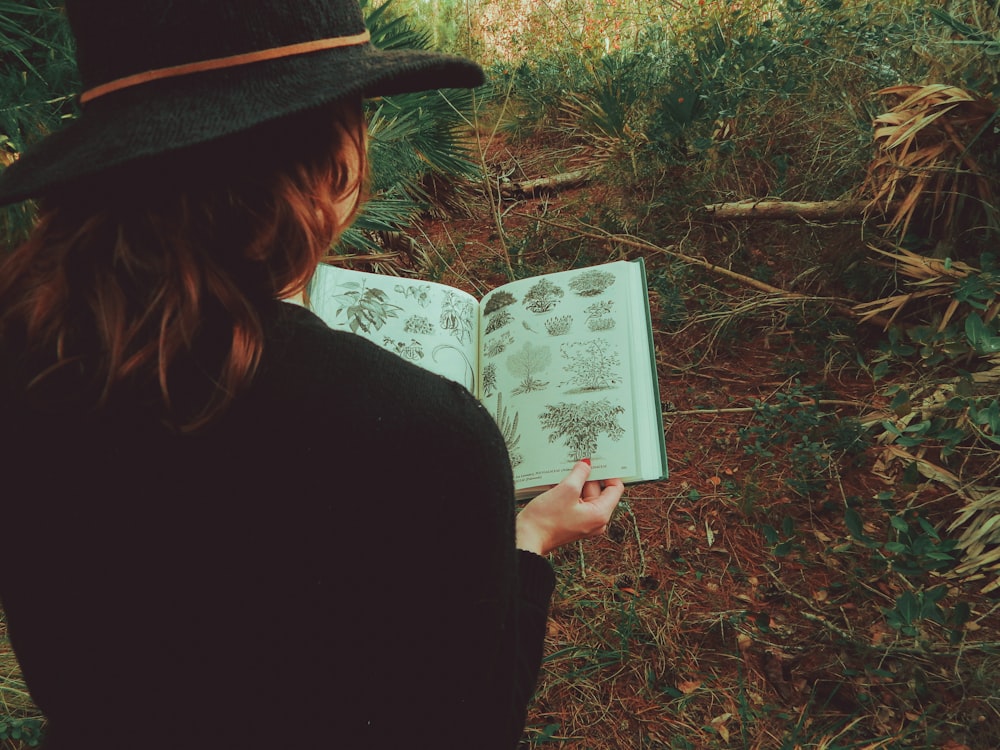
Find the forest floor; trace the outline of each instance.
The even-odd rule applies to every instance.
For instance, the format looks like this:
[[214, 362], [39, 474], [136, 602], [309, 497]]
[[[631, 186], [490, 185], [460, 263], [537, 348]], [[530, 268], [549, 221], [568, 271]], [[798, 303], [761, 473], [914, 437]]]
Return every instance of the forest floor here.
[[[923, 483], [911, 487], [863, 428], [887, 409], [867, 367], [869, 337], [864, 325], [825, 306], [820, 286], [797, 285], [815, 299], [803, 306], [746, 288], [740, 281], [687, 265], [670, 252], [701, 258], [725, 268], [746, 267], [782, 289], [796, 286], [810, 254], [794, 244], [802, 229], [718, 227], [678, 210], [678, 230], [648, 245], [630, 243], [627, 216], [642, 197], [623, 195], [597, 178], [585, 186], [517, 201], [480, 189], [455, 202], [450, 217], [425, 220], [399, 267], [480, 294], [512, 277], [643, 256], [648, 270], [670, 480], [630, 487], [607, 536], [553, 554], [559, 582], [552, 605], [542, 677], [530, 711], [524, 746], [590, 750], [657, 748], [818, 748], [939, 748], [943, 750], [994, 750], [1000, 746], [1000, 669], [997, 600], [979, 593], [984, 582], [956, 580], [920, 569], [919, 558], [890, 555], [876, 540], [893, 538], [890, 517], [896, 512], [940, 526], [954, 511], [950, 500]], [[544, 177], [586, 164], [588, 153], [529, 141], [517, 147], [495, 137], [484, 151], [484, 164], [496, 181]], [[967, 621], [949, 629], [949, 617], [899, 619], [900, 596], [937, 588], [944, 615], [968, 603]], [[836, 256], [839, 243], [859, 243], [857, 224], [809, 229], [808, 238]], [[615, 213], [622, 215], [621, 232], [607, 229]]]

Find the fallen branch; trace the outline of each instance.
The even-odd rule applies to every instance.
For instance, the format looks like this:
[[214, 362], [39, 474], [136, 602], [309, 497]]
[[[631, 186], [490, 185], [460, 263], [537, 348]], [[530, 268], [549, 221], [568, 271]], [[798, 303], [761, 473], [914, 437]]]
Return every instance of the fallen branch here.
[[545, 178], [517, 181], [500, 184], [500, 191], [502, 196], [510, 198], [516, 198], [533, 197], [546, 192], [555, 192], [580, 186], [589, 181], [592, 176], [588, 170], [577, 170], [575, 171], [558, 174]]
[[[533, 217], [538, 221], [593, 239], [603, 240], [670, 256], [683, 262], [701, 267], [719, 275], [738, 281], [743, 284], [767, 293], [780, 296], [785, 299], [791, 300], [816, 301], [817, 297], [786, 291], [755, 279], [719, 266], [703, 259], [687, 255], [676, 250], [674, 246], [663, 247], [626, 235], [614, 234], [590, 225], [582, 225], [591, 231], [583, 231], [580, 226], [570, 226], [540, 217]], [[890, 321], [878, 315], [861, 318], [849, 303], [853, 301], [840, 298], [825, 298], [837, 312], [862, 322], [869, 322], [887, 328]]]
[[861, 216], [869, 205], [867, 201], [851, 200], [811, 201], [748, 200], [707, 205], [702, 208], [712, 219], [722, 220], [741, 219], [747, 220], [760, 219], [771, 219], [834, 220]]

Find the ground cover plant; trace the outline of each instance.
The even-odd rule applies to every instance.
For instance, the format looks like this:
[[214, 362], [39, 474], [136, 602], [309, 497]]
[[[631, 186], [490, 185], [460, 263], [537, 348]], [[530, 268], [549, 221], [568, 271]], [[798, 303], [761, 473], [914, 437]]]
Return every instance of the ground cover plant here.
[[[996, 213], [1000, 22], [987, 1], [875, 2], [576, 0], [542, 3], [482, 1], [395, 2], [396, 12], [433, 20], [426, 38], [488, 61], [491, 81], [463, 114], [468, 151], [460, 169], [440, 165], [434, 178], [405, 158], [406, 198], [436, 205], [371, 233], [358, 267], [445, 281], [480, 295], [512, 278], [638, 256], [647, 262], [671, 478], [630, 488], [606, 538], [561, 550], [551, 557], [558, 573], [539, 688], [530, 710], [522, 747], [574, 750], [756, 748], [992, 750], [1000, 745], [1000, 266]], [[7, 648], [0, 646], [0, 743], [33, 742], [42, 726]], [[527, 389], [537, 385], [537, 352], [509, 352]], [[501, 411], [501, 427], [514, 454], [524, 427]], [[559, 442], [587, 440], [559, 428], [567, 420], [553, 413], [550, 432]], [[583, 170], [586, 184], [563, 190], [552, 177]], [[539, 178], [554, 186], [535, 194], [518, 185]], [[598, 414], [591, 429], [614, 429], [614, 415]]]

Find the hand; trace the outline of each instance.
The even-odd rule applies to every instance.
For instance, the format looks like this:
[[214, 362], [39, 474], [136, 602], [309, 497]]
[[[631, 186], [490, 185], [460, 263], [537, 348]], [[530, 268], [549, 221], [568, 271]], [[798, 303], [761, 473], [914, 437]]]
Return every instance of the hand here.
[[521, 549], [544, 555], [561, 546], [585, 538], [598, 536], [604, 533], [624, 490], [621, 479], [608, 479], [603, 482], [587, 481], [591, 468], [589, 461], [583, 460], [577, 462], [564, 480], [530, 501], [518, 515], [516, 521], [516, 546]]

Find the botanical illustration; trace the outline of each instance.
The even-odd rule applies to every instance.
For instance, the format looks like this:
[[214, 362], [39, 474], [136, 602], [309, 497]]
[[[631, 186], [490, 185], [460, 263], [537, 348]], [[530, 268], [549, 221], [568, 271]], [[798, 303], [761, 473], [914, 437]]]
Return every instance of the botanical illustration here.
[[435, 328], [434, 325], [426, 316], [413, 314], [404, 322], [404, 331], [411, 334], [426, 335], [434, 333]]
[[610, 330], [614, 328], [616, 323], [615, 319], [611, 315], [614, 304], [614, 300], [605, 300], [607, 301], [596, 302], [585, 308], [587, 327], [592, 331]]
[[428, 286], [405, 286], [398, 283], [394, 288], [395, 292], [403, 295], [404, 299], [413, 299], [422, 308], [428, 307], [432, 301], [432, 289]]
[[561, 439], [569, 450], [568, 459], [574, 461], [597, 454], [599, 435], [606, 434], [611, 440], [618, 441], [626, 432], [619, 422], [619, 418], [624, 412], [623, 406], [612, 404], [607, 398], [599, 401], [585, 401], [577, 403], [561, 403], [545, 406], [545, 412], [539, 415], [542, 428], [549, 433], [548, 438], [549, 442], [555, 442]]
[[485, 331], [486, 335], [509, 325], [514, 319], [509, 310], [499, 310], [489, 317]]
[[[439, 356], [443, 353], [450, 353], [457, 354], [461, 359], [465, 366], [466, 375], [469, 380], [465, 383], [471, 392], [475, 392], [475, 369], [465, 352], [461, 349], [450, 344], [440, 344], [432, 349], [431, 358], [435, 363], [439, 363]], [[464, 382], [455, 378], [459, 382]]]
[[499, 290], [490, 295], [483, 308], [483, 314], [488, 316], [495, 312], [516, 302], [516, 298], [510, 293], [503, 290]]
[[471, 301], [453, 292], [446, 292], [441, 312], [440, 323], [442, 329], [450, 332], [461, 343], [470, 343], [473, 339], [474, 316], [475, 308]]
[[541, 390], [548, 385], [548, 381], [539, 381], [535, 376], [546, 369], [550, 365], [552, 356], [550, 347], [542, 345], [537, 346], [525, 341], [520, 350], [509, 356], [506, 361], [507, 368], [512, 374], [521, 379], [520, 383], [516, 389], [511, 392], [515, 395]]
[[515, 412], [512, 419], [508, 416], [508, 412], [502, 405], [502, 394], [498, 394], [497, 398], [496, 421], [505, 442], [511, 465], [514, 469], [523, 462], [523, 457], [518, 448], [521, 436], [518, 430], [519, 413]]
[[551, 311], [559, 302], [564, 295], [564, 291], [546, 278], [542, 278], [528, 290], [523, 303], [528, 310], [535, 313], [543, 313]]
[[612, 285], [616, 281], [614, 274], [598, 269], [589, 269], [574, 277], [568, 284], [569, 288], [578, 295], [584, 297], [596, 296], [602, 293]]
[[421, 342], [411, 338], [409, 342], [395, 340], [390, 337], [384, 337], [383, 342], [383, 347], [408, 360], [415, 361], [423, 358], [425, 353]]
[[483, 352], [485, 356], [492, 358], [497, 356], [506, 350], [508, 346], [514, 342], [514, 338], [509, 331], [505, 331], [500, 335], [495, 337], [485, 345]]
[[568, 334], [571, 328], [573, 319], [571, 315], [563, 315], [561, 316], [555, 316], [546, 320], [544, 324], [549, 335], [554, 336], [559, 336]]
[[366, 333], [381, 329], [389, 318], [397, 318], [402, 308], [388, 302], [388, 296], [383, 290], [376, 288], [366, 288], [366, 283], [350, 281], [339, 286], [349, 291], [333, 296], [338, 305], [336, 316], [346, 311], [351, 331], [357, 334], [359, 330]]
[[614, 388], [623, 383], [623, 377], [620, 370], [621, 359], [616, 348], [607, 339], [595, 339], [588, 341], [584, 341], [561, 344], [560, 354], [567, 362], [563, 368], [570, 376], [569, 380], [559, 385], [562, 387], [569, 385], [574, 387], [569, 393], [605, 390]]
[[497, 384], [497, 380], [496, 363], [490, 362], [483, 368], [481, 385], [484, 397], [490, 397], [496, 392]]

